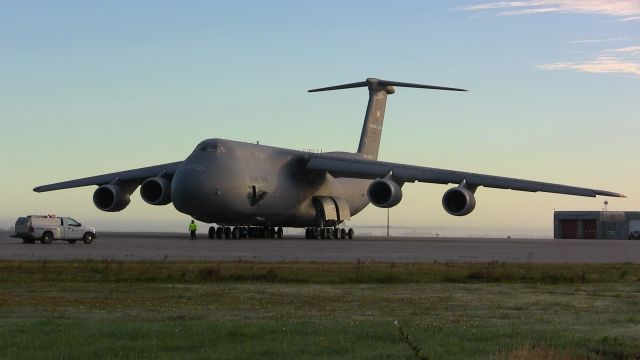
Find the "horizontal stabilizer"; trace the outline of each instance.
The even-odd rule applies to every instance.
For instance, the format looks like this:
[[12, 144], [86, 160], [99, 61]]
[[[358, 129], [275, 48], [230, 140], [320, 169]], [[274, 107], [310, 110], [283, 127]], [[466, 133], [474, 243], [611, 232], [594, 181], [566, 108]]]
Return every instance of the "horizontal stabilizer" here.
[[418, 88], [438, 90], [461, 91], [468, 91], [464, 89], [447, 87], [401, 82], [384, 80], [373, 78], [368, 78], [366, 81], [339, 85], [308, 90], [308, 92], [315, 92], [335, 90], [346, 89], [360, 87], [364, 87], [377, 86], [381, 87], [392, 86], [403, 87]]

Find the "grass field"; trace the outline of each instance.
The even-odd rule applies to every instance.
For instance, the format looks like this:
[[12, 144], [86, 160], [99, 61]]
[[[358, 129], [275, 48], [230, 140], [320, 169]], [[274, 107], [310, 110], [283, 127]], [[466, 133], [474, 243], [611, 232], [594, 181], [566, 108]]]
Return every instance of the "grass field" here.
[[159, 262], [125, 262], [105, 261], [39, 262], [0, 262], [0, 359], [75, 359], [98, 358], [123, 359], [299, 358], [482, 359], [640, 359], [640, 264], [601, 265], [562, 265], [485, 263], [481, 264], [435, 263], [425, 264], [353, 263]]

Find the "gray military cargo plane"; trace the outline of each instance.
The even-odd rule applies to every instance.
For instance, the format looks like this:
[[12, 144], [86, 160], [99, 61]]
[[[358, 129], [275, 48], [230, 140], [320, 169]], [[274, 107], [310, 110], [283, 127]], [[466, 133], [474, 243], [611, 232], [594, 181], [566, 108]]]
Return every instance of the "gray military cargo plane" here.
[[353, 229], [347, 230], [338, 226], [358, 213], [370, 203], [381, 208], [392, 208], [402, 200], [402, 185], [407, 182], [420, 182], [456, 185], [444, 193], [442, 203], [445, 211], [454, 216], [463, 216], [472, 212], [476, 204], [474, 194], [479, 186], [533, 192], [545, 192], [593, 197], [598, 196], [625, 197], [613, 192], [503, 177], [377, 161], [387, 97], [395, 92], [394, 87], [405, 87], [440, 90], [467, 91], [462, 89], [407, 83], [370, 78], [365, 81], [310, 90], [312, 92], [364, 87], [369, 89], [369, 98], [357, 153], [337, 152], [315, 153], [220, 139], [203, 140], [188, 157], [183, 161], [95, 176], [36, 187], [33, 191], [40, 192], [94, 185], [98, 186], [93, 195], [93, 202], [98, 209], [109, 212], [121, 211], [129, 205], [131, 195], [139, 185], [142, 199], [152, 205], [166, 205], [172, 202], [177, 210], [203, 222], [218, 224], [209, 228], [209, 238], [282, 237], [282, 227], [306, 228], [306, 238], [353, 238]]

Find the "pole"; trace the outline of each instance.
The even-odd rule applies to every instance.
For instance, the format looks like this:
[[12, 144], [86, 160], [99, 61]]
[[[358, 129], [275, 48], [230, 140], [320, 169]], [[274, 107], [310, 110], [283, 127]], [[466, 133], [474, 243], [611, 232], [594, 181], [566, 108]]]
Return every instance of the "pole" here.
[[389, 217], [390, 209], [391, 208], [387, 208], [387, 237], [389, 237], [389, 223], [390, 215]]

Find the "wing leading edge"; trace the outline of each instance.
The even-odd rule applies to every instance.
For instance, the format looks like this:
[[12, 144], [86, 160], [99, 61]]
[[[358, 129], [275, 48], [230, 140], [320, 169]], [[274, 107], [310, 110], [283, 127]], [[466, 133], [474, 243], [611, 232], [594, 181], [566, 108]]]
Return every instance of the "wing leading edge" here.
[[102, 185], [109, 184], [115, 181], [119, 181], [131, 183], [138, 185], [148, 178], [163, 174], [166, 176], [172, 176], [183, 161], [164, 164], [141, 168], [105, 174], [51, 184], [35, 187], [33, 191], [38, 192], [42, 192], [95, 185]]
[[415, 166], [402, 164], [323, 154], [314, 156], [307, 164], [307, 168], [312, 170], [325, 171], [336, 177], [344, 177], [366, 179], [373, 179], [382, 178], [390, 174], [399, 182], [419, 182], [445, 184], [459, 184], [464, 181], [470, 186], [481, 186], [494, 188], [533, 192], [543, 192], [592, 197], [598, 196], [625, 197], [621, 194], [608, 191], [585, 188], [535, 181], [450, 170]]

